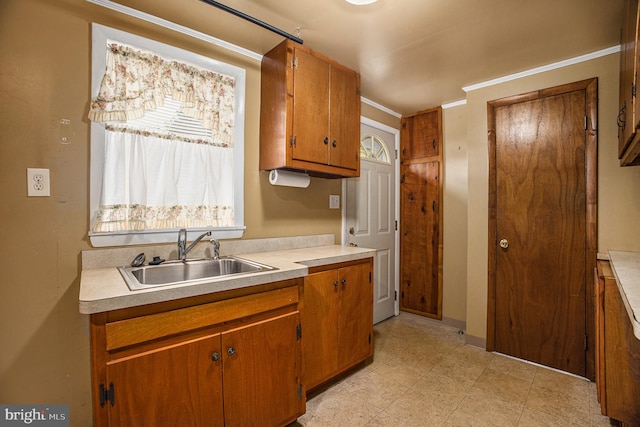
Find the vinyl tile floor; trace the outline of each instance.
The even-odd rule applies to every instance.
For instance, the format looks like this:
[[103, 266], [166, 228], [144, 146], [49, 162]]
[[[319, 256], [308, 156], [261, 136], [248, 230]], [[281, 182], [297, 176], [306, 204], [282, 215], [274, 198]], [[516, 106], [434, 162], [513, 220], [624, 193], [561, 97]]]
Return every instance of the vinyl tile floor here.
[[374, 326], [375, 350], [373, 362], [349, 375], [308, 400], [306, 413], [290, 426], [337, 426], [344, 427], [367, 426], [590, 426], [611, 426], [609, 418], [601, 415], [594, 384], [584, 379], [490, 352], [464, 343], [464, 335], [460, 335], [457, 329], [413, 314], [401, 313]]

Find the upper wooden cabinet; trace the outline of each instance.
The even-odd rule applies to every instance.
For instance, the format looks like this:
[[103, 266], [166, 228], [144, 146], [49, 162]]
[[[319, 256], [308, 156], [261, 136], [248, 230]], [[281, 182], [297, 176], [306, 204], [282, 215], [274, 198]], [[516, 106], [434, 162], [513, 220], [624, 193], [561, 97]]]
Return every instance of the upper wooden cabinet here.
[[620, 94], [619, 99], [620, 107], [618, 119], [619, 157], [621, 166], [640, 165], [640, 134], [638, 130], [640, 126], [640, 113], [637, 107], [636, 97], [637, 93], [637, 74], [639, 57], [638, 44], [638, 31], [639, 15], [638, 0], [626, 0], [622, 25], [621, 37], [620, 88]]
[[284, 169], [303, 170], [314, 176], [333, 177], [350, 177], [359, 176], [360, 164], [359, 152], [360, 134], [360, 78], [359, 74], [304, 46], [286, 40], [266, 54], [262, 61], [260, 147], [260, 170]]

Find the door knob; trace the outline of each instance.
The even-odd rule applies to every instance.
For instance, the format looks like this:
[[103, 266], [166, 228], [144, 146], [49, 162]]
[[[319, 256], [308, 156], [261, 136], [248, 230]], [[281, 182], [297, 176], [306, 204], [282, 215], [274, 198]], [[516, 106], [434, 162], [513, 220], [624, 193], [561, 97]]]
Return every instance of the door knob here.
[[355, 233], [354, 227], [350, 227], [348, 231], [350, 233], [348, 234], [354, 235]]
[[509, 247], [509, 243], [507, 239], [501, 239], [499, 243], [500, 247], [504, 249], [507, 249]]

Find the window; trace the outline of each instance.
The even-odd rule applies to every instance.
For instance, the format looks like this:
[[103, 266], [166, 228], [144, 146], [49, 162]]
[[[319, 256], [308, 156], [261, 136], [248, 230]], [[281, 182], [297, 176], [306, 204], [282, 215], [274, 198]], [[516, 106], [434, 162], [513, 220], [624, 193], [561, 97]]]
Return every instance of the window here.
[[390, 163], [391, 161], [386, 145], [377, 135], [367, 135], [361, 139], [360, 148], [360, 155], [361, 159], [375, 161], [383, 163]]
[[99, 25], [94, 23], [93, 32], [91, 126], [91, 155], [90, 236], [93, 246], [102, 246], [170, 242], [176, 241], [178, 229], [185, 228], [195, 231], [211, 230], [214, 238], [240, 238], [244, 230], [243, 180], [244, 176], [244, 108], [245, 70], [157, 42]]

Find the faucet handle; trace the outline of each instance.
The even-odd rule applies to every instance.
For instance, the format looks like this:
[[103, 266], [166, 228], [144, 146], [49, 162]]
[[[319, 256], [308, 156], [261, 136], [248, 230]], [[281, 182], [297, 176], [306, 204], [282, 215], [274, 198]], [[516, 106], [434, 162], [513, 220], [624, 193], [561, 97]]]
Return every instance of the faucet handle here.
[[214, 259], [218, 259], [219, 257], [220, 242], [216, 239], [211, 239], [210, 242], [213, 245], [214, 249]]

